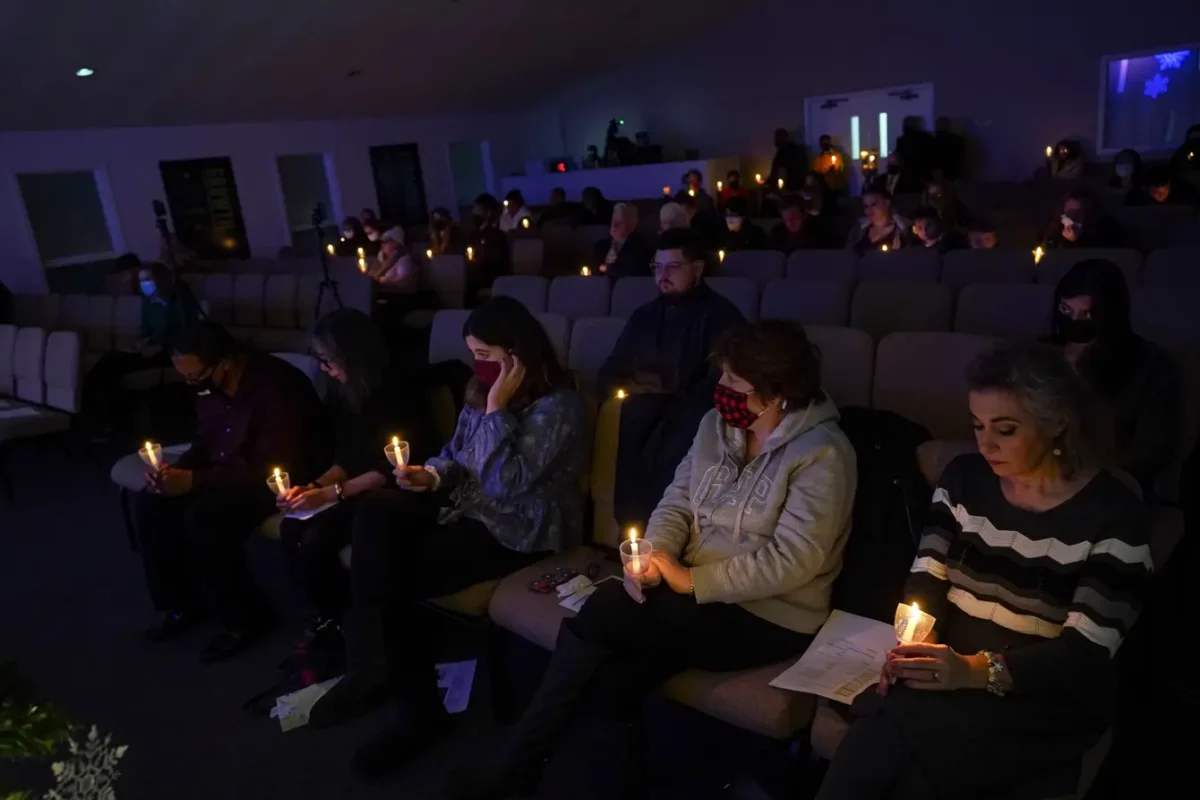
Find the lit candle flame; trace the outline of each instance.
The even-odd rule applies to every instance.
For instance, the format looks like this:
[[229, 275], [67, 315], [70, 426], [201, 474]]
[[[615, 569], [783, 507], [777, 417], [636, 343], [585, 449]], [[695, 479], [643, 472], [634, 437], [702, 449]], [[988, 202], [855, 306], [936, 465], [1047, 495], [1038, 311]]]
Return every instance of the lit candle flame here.
[[1053, 147], [1048, 145], [1045, 149], [1045, 154], [1047, 158], [1051, 157], [1053, 154]]
[[623, 389], [617, 389], [615, 395], [617, 399], [624, 399], [628, 396], [626, 391]]
[[725, 255], [725, 251], [723, 250], [719, 250], [718, 252], [719, 262], [723, 262]]
[[831, 163], [835, 165], [837, 164], [838, 158], [836, 154], [835, 154], [831, 156]]
[[889, 250], [889, 246], [885, 244], [881, 247], [882, 252], [888, 252]]
[[522, 218], [522, 227], [526, 229], [530, 228], [530, 222], [528, 217], [524, 217], [526, 218]]
[[398, 436], [393, 436], [392, 439], [392, 444], [394, 448], [398, 449], [399, 447], [399, 440]]
[[689, 188], [688, 193], [690, 197], [694, 197], [695, 195], [695, 190]]
[[344, 242], [343, 243], [346, 241], [345, 237], [339, 237], [340, 242]]
[[469, 246], [466, 248], [466, 252], [468, 260], [473, 260], [474, 251], [473, 247]]
[[328, 254], [333, 255], [335, 251], [334, 245], [330, 244], [326, 247]]
[[506, 208], [508, 208], [509, 204], [509, 202], [507, 199], [503, 201], [503, 206]]
[[366, 272], [367, 266], [365, 259], [361, 258], [358, 261], [358, 266], [361, 272]]
[[671, 192], [670, 187], [668, 186], [664, 186], [663, 188], [663, 192], [664, 196], [670, 196]]
[[876, 156], [872, 153], [869, 157], [869, 161], [873, 163], [874, 162], [876, 161]]
[[364, 248], [360, 247], [357, 250], [357, 254], [359, 258], [363, 258], [365, 254]]
[[758, 184], [762, 184], [764, 181], [763, 177], [760, 173], [756, 173], [755, 175], [755, 179]]
[[281, 482], [281, 468], [275, 467], [273, 471], [274, 478], [277, 482]]
[[591, 272], [588, 266], [583, 266], [580, 271], [580, 275], [585, 277], [590, 276]]
[[723, 182], [718, 180], [716, 185], [719, 192], [723, 189]]
[[432, 259], [433, 257], [433, 253], [432, 249], [427, 249], [426, 251], [426, 255], [428, 259]]
[[145, 450], [148, 452], [152, 451], [152, 442], [150, 441], [146, 441], [145, 444]]
[[1033, 253], [1034, 261], [1035, 265], [1039, 264], [1045, 254], [1043, 247], [1039, 246], [1034, 249]]
[[778, 189], [782, 190], [784, 187], [784, 181], [781, 177], [777, 182]]
[[868, 152], [865, 150], [861, 150], [860, 153], [860, 158], [864, 159], [868, 156]]
[[629, 540], [632, 542], [636, 542], [640, 535], [640, 533], [637, 527], [630, 527], [628, 530]]

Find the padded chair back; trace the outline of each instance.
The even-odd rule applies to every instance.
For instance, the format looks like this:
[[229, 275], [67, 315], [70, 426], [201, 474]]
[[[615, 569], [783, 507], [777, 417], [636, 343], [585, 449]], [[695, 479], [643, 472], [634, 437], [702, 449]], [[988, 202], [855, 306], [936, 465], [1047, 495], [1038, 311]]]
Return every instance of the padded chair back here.
[[1188, 246], [1163, 249], [1152, 252], [1147, 256], [1142, 277], [1143, 284], [1147, 286], [1177, 286], [1200, 288], [1200, 246]]
[[786, 266], [786, 258], [782, 252], [770, 250], [746, 250], [727, 253], [718, 271], [722, 277], [739, 277], [748, 279], [761, 286], [784, 277]]
[[427, 284], [436, 292], [443, 307], [449, 309], [462, 309], [465, 301], [467, 274], [467, 263], [464, 255], [447, 254], [435, 256], [428, 266], [427, 277]]
[[582, 259], [582, 263], [595, 267], [596, 265], [591, 263], [594, 259], [594, 255], [597, 244], [610, 236], [610, 225], [585, 225], [576, 229], [574, 234], [576, 253]]
[[590, 478], [594, 514], [592, 538], [594, 542], [614, 548], [619, 545], [621, 538], [618, 524], [615, 518], [615, 477], [622, 401], [610, 397], [601, 406], [597, 415], [594, 434]]
[[105, 352], [113, 348], [115, 297], [108, 295], [94, 295], [89, 297], [86, 312], [84, 330], [86, 338], [86, 349], [95, 352]]
[[1124, 273], [1130, 287], [1137, 285], [1143, 258], [1138, 251], [1128, 248], [1067, 248], [1048, 250], [1036, 268], [1036, 283], [1056, 284], [1076, 264], [1082, 261], [1092, 259], [1103, 259], [1115, 263]]
[[799, 250], [792, 253], [788, 258], [786, 266], [786, 279], [819, 280], [832, 280], [852, 282], [857, 278], [858, 260], [856, 254], [850, 250]]
[[237, 274], [233, 284], [233, 320], [235, 325], [243, 327], [259, 328], [264, 326], [264, 307], [265, 275], [260, 273]]
[[1165, 205], [1161, 206], [1145, 206], [1125, 207], [1116, 211], [1114, 216], [1132, 235], [1135, 242], [1145, 250], [1169, 246], [1174, 243], [1174, 235], [1176, 230], [1193, 222], [1196, 218], [1195, 208], [1184, 205]]
[[19, 327], [39, 327], [49, 330], [55, 329], [58, 325], [58, 319], [61, 307], [62, 295], [54, 294], [16, 294], [13, 298], [13, 324]]
[[[331, 270], [331, 274], [338, 283], [339, 294], [345, 307], [357, 309], [368, 315], [373, 314], [376, 289], [377, 284], [365, 276], [355, 267], [341, 265], [335, 270]], [[330, 291], [326, 291], [322, 299], [321, 316], [323, 316], [336, 308], [336, 303]]]
[[951, 323], [952, 294], [949, 287], [934, 283], [918, 283], [898, 281], [861, 282], [854, 293], [850, 314], [850, 326], [867, 332], [877, 339], [894, 332], [924, 331], [948, 331]]
[[554, 279], [549, 286], [548, 309], [551, 313], [559, 314], [572, 321], [584, 318], [608, 316], [611, 302], [611, 281], [602, 277], [563, 276]]
[[969, 439], [972, 433], [967, 401], [966, 368], [972, 359], [991, 345], [995, 339], [967, 334], [926, 332], [922, 333], [896, 333], [883, 337], [876, 350], [872, 406], [877, 409], [893, 411], [926, 427], [934, 437], [948, 439]]
[[492, 296], [506, 296], [518, 300], [530, 311], [536, 313], [546, 311], [549, 291], [549, 282], [545, 277], [525, 275], [498, 276], [492, 284]]
[[752, 281], [744, 278], [730, 277], [715, 277], [705, 279], [709, 286], [734, 304], [748, 321], [754, 321], [758, 319], [759, 298], [757, 285]]
[[973, 284], [964, 288], [959, 296], [954, 326], [955, 332], [993, 336], [1011, 339], [1033, 340], [1048, 334], [1055, 287], [1049, 285]]
[[972, 283], [993, 284], [1024, 284], [1033, 282], [1035, 273], [1032, 253], [1027, 250], [997, 249], [971, 249], [951, 251], [943, 256], [941, 282], [957, 290]]
[[58, 320], [57, 329], [81, 332], [86, 330], [89, 312], [90, 299], [88, 295], [82, 294], [67, 294], [62, 299]]
[[15, 340], [13, 364], [15, 395], [19, 399], [34, 403], [41, 404], [45, 399], [44, 370], [44, 359], [46, 344], [46, 332], [43, 328], [26, 327], [18, 329]]
[[[297, 321], [298, 327], [303, 330], [311, 330], [315, 322], [314, 315], [316, 304], [320, 291], [322, 276], [318, 275], [302, 275], [297, 277], [296, 303]], [[322, 303], [328, 307], [323, 298]]]
[[464, 343], [462, 331], [470, 312], [459, 309], [439, 310], [434, 316], [430, 333], [428, 360], [430, 364], [457, 360], [469, 366], [473, 366], [473, 361]]
[[[123, 296], [115, 298], [113, 318], [114, 346], [118, 349], [127, 349], [136, 345], [141, 338], [141, 316], [142, 298], [137, 296]], [[202, 304], [208, 302], [204, 300]]]
[[6, 324], [0, 326], [0, 395], [11, 396], [14, 391], [14, 354], [16, 338], [18, 328], [14, 325]]
[[210, 274], [204, 277], [204, 297], [210, 304], [209, 314], [214, 321], [227, 326], [234, 323], [233, 300], [234, 285], [232, 276], [228, 274]]
[[610, 317], [576, 319], [572, 328], [568, 358], [568, 367], [575, 372], [581, 389], [590, 392], [595, 390], [598, 371], [607, 360], [625, 325], [625, 319]]
[[1196, 311], [1200, 298], [1200, 287], [1186, 288], [1155, 286], [1135, 288], [1132, 294], [1131, 315], [1133, 330], [1152, 341], [1167, 346], [1190, 344], [1200, 346], [1200, 315]]
[[275, 329], [294, 330], [298, 327], [298, 279], [296, 274], [272, 274], [266, 278], [264, 290], [264, 312], [266, 327]]
[[565, 317], [554, 313], [536, 313], [535, 316], [542, 325], [551, 341], [560, 364], [565, 367], [568, 363], [570, 328], [570, 323]]
[[611, 304], [611, 316], [625, 318], [629, 318], [636, 309], [656, 299], [659, 293], [653, 277], [634, 276], [623, 278], [617, 281], [612, 293]]
[[810, 341], [818, 347], [821, 353], [821, 383], [824, 390], [839, 407], [853, 405], [869, 407], [871, 400], [871, 387], [874, 364], [874, 342], [866, 332], [845, 327], [817, 325], [806, 325], [805, 329]]
[[44, 372], [45, 386], [45, 404], [53, 408], [69, 413], [78, 413], [79, 405], [81, 338], [78, 333], [71, 331], [55, 331], [46, 338]]
[[904, 248], [887, 252], [871, 251], [863, 255], [858, 263], [859, 277], [862, 281], [877, 280], [926, 282], [937, 282], [940, 274], [941, 266], [941, 256], [937, 251], [927, 248]]
[[513, 272], [517, 275], [540, 275], [543, 270], [545, 247], [542, 241], [536, 238], [517, 238], [511, 241], [511, 257]]
[[848, 323], [851, 291], [849, 283], [829, 280], [785, 280], [771, 281], [764, 289], [759, 314], [761, 319], [789, 319], [806, 324], [842, 326]]

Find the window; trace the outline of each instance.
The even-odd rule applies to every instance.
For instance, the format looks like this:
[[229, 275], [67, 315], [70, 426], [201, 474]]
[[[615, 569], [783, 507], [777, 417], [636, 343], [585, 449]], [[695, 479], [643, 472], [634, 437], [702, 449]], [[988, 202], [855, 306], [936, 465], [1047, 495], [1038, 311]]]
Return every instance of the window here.
[[293, 247], [302, 252], [315, 251], [316, 239], [312, 219], [315, 207], [320, 203], [326, 220], [323, 226], [327, 240], [339, 229], [341, 221], [334, 218], [326, 167], [326, 157], [322, 154], [277, 156], [277, 165], [286, 213], [288, 228]]
[[228, 157], [213, 158], [160, 162], [159, 166], [175, 233], [181, 243], [199, 258], [216, 260], [251, 257], [231, 162]]
[[80, 171], [17, 174], [18, 184], [40, 258], [46, 267], [61, 267], [109, 259], [115, 256], [113, 207], [103, 171]]
[[1102, 152], [1114, 152], [1124, 148], [1172, 150], [1181, 144], [1188, 127], [1200, 121], [1200, 45], [1193, 44], [1144, 53], [1105, 57], [1102, 63], [1102, 93], [1100, 115], [1100, 139]]

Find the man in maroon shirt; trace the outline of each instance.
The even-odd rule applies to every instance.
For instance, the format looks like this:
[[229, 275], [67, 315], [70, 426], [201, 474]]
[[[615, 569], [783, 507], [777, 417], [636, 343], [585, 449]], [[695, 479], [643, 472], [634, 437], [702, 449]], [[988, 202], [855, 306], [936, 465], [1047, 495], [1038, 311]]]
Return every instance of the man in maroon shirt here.
[[309, 379], [300, 371], [274, 356], [243, 350], [222, 327], [203, 320], [173, 345], [173, 366], [196, 391], [196, 433], [190, 449], [171, 466], [147, 473], [147, 488], [137, 496], [136, 517], [148, 587], [156, 608], [167, 616], [146, 634], [154, 642], [184, 633], [211, 610], [224, 628], [200, 654], [204, 662], [218, 661], [237, 653], [269, 630], [274, 617], [248, 570], [242, 546], [250, 534], [276, 510], [274, 495], [265, 482], [276, 465], [288, 472], [294, 485], [308, 483], [329, 463], [331, 440], [323, 408]]

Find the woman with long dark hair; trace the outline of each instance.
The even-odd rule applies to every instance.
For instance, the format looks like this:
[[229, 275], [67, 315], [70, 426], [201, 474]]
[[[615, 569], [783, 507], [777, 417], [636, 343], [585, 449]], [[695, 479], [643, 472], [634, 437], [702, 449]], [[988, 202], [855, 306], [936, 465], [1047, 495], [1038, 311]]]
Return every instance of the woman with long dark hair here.
[[363, 312], [347, 308], [330, 313], [318, 320], [312, 335], [311, 352], [331, 381], [337, 443], [332, 464], [311, 483], [292, 487], [278, 499], [279, 510], [295, 515], [325, 509], [307, 519], [284, 518], [279, 533], [292, 583], [308, 619], [308, 636], [320, 636], [322, 645], [335, 643], [341, 640], [339, 617], [348, 602], [348, 580], [337, 553], [350, 542], [352, 521], [363, 495], [388, 485], [392, 469], [383, 451], [394, 436], [408, 441], [411, 454], [420, 460], [428, 453], [422, 442], [426, 425], [417, 397], [389, 362], [389, 349], [377, 325]]
[[1150, 497], [1154, 480], [1175, 454], [1179, 417], [1177, 384], [1171, 361], [1162, 349], [1133, 332], [1130, 316], [1130, 294], [1124, 273], [1112, 262], [1093, 258], [1076, 264], [1057, 284], [1052, 313], [1051, 340], [1062, 348], [1068, 361], [1102, 399], [1110, 415], [1114, 437], [1116, 465], [1132, 474], [1141, 483], [1145, 496]]
[[351, 577], [352, 597], [345, 678], [313, 707], [309, 723], [325, 727], [354, 717], [390, 693], [396, 696], [399, 714], [395, 724], [359, 751], [355, 762], [369, 775], [397, 766], [447, 730], [447, 719], [436, 687], [431, 638], [416, 603], [453, 593], [480, 582], [508, 575], [553, 551], [567, 550], [582, 540], [582, 500], [580, 482], [588, 452], [584, 407], [543, 328], [521, 302], [502, 296], [490, 299], [471, 313], [462, 329], [466, 345], [474, 359], [474, 373], [455, 432], [436, 457], [394, 470], [400, 491], [381, 490], [364, 499], [354, 519]]
[[1057, 217], [1049, 222], [1042, 239], [1046, 248], [1093, 248], [1120, 247], [1125, 244], [1125, 235], [1119, 223], [1102, 210], [1098, 196], [1091, 189], [1081, 188], [1069, 192], [1065, 197]]

